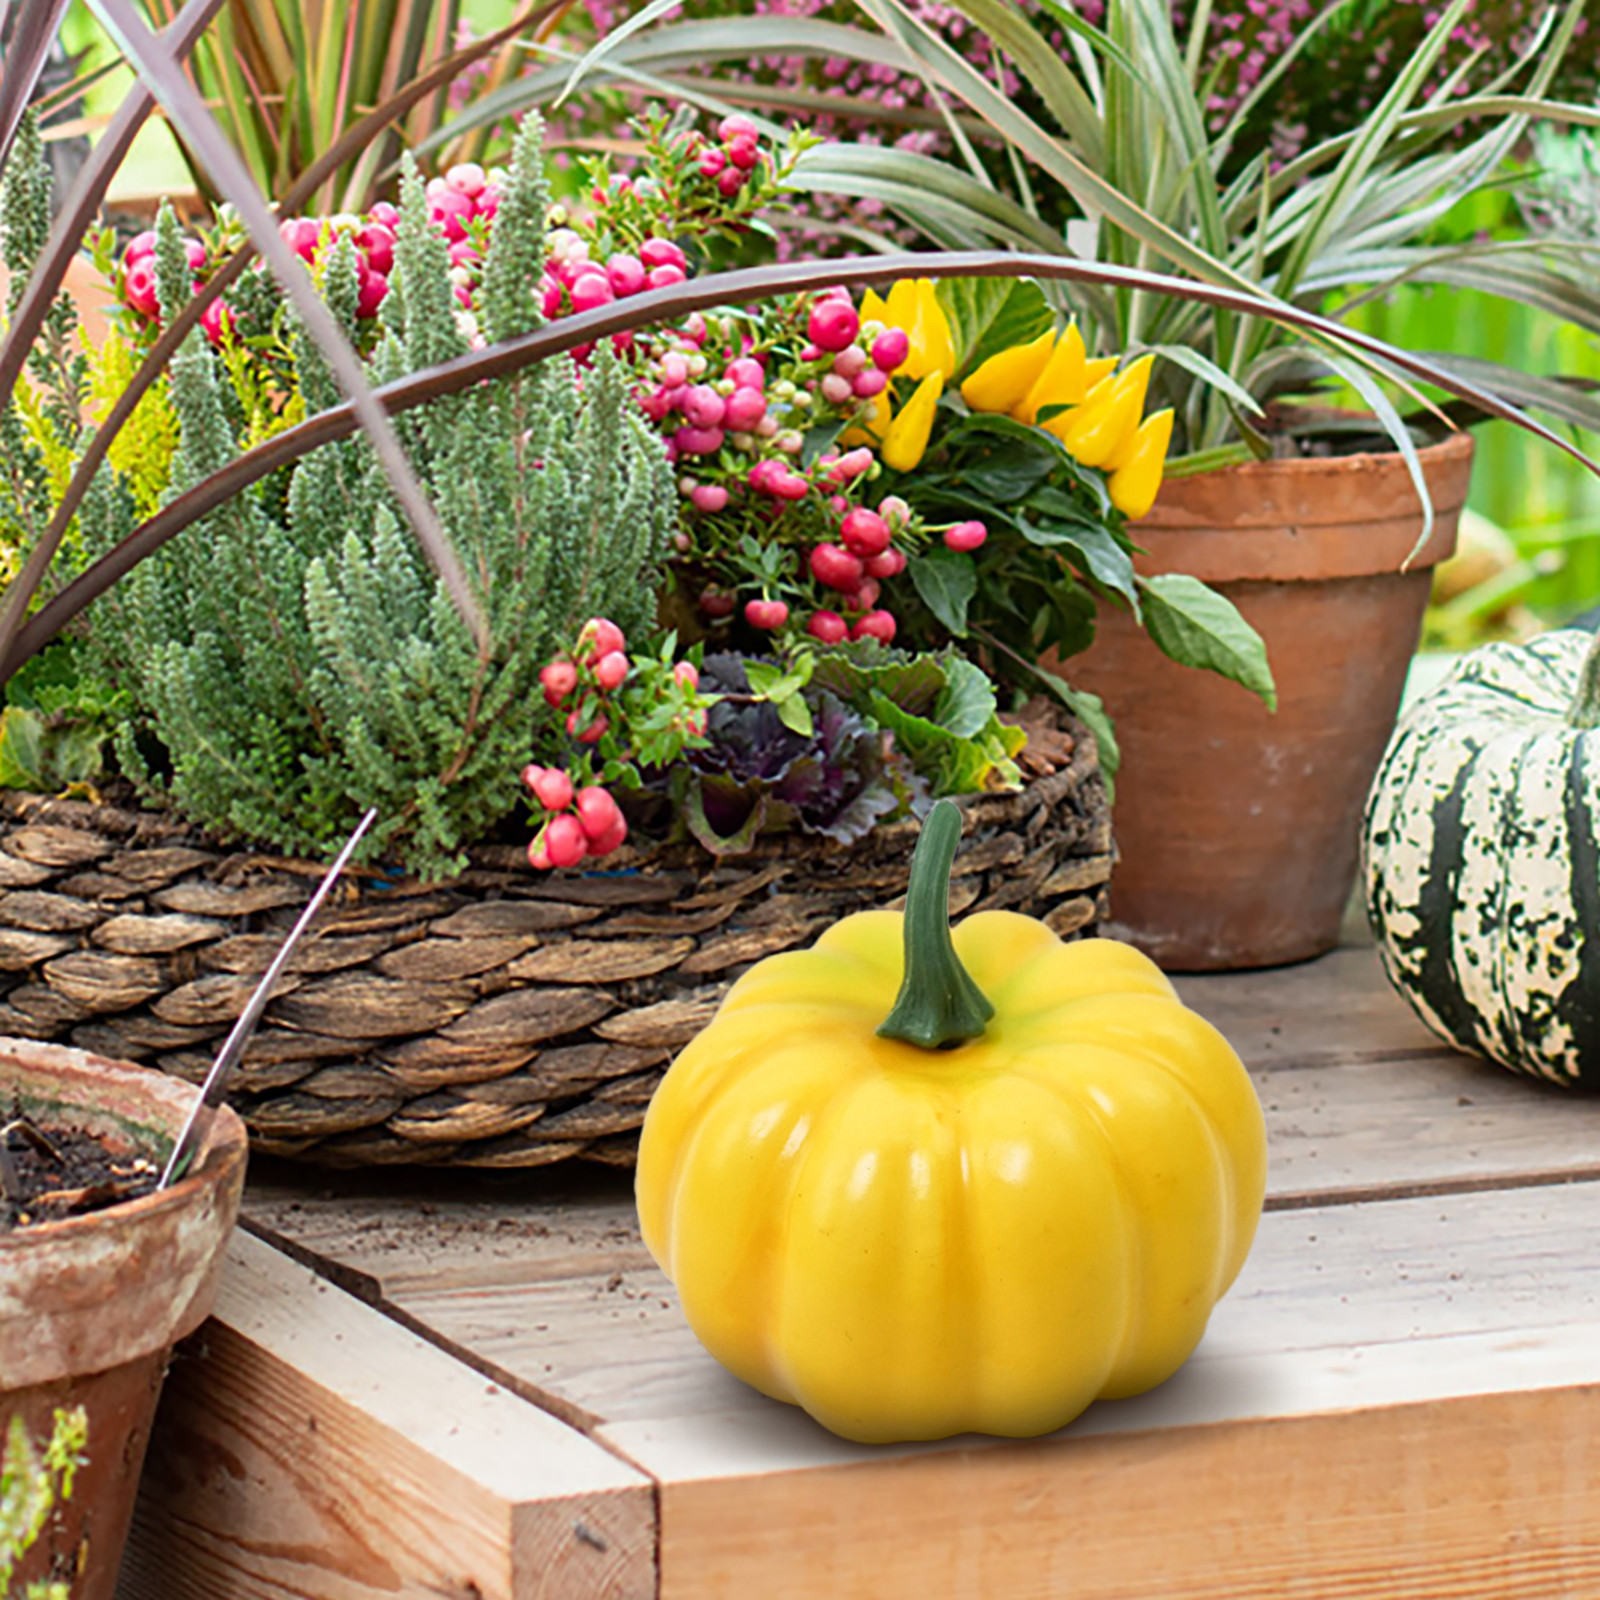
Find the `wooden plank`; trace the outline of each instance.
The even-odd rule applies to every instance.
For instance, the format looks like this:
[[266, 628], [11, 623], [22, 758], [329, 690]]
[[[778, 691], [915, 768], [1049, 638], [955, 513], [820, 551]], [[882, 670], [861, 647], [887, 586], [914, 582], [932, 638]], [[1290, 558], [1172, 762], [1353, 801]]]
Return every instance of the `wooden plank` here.
[[1404, 1407], [1377, 1440], [1366, 1415], [1341, 1415], [864, 1461], [842, 1468], [669, 1483], [662, 1492], [662, 1600], [814, 1600], [920, 1600], [929, 1595], [1004, 1596], [1014, 1600], [1460, 1600], [1592, 1600], [1600, 1581], [1600, 1387]]
[[656, 1593], [653, 1495], [648, 1480], [602, 1449], [260, 1242], [244, 1234], [233, 1242], [216, 1314], [172, 1367], [151, 1447], [119, 1600], [441, 1600], [642, 1600]]
[[1340, 948], [1317, 960], [1291, 967], [1235, 974], [1175, 977], [1172, 981], [1185, 1001], [1219, 1028], [1251, 1067], [1310, 1067], [1338, 1062], [1411, 1059], [1455, 1054], [1426, 1028], [1385, 980], [1375, 948], [1363, 945]]
[[1063, 1435], [1029, 1446], [979, 1440], [904, 1449], [860, 1450], [740, 1385], [703, 1354], [681, 1320], [671, 1288], [643, 1258], [623, 1194], [531, 1214], [525, 1205], [476, 1208], [486, 1247], [462, 1283], [450, 1263], [388, 1283], [405, 1315], [555, 1410], [577, 1419], [660, 1482], [662, 1596], [881, 1597], [935, 1593], [1073, 1595], [1090, 1600], [1269, 1600], [1296, 1594], [1352, 1600], [1593, 1598], [1600, 1576], [1600, 1184], [1575, 1185], [1285, 1211], [1268, 1216], [1241, 1281], [1219, 1308], [1200, 1352], [1173, 1381], [1145, 1398], [1097, 1406]]

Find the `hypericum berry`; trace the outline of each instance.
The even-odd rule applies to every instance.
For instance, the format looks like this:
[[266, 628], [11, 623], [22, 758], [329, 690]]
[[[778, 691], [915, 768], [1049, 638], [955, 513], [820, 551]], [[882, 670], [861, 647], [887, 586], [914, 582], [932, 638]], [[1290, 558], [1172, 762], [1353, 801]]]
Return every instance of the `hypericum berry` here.
[[560, 868], [577, 866], [588, 852], [588, 841], [578, 818], [569, 814], [563, 814], [552, 819], [545, 831], [545, 850], [554, 866]]
[[680, 453], [694, 455], [712, 455], [722, 448], [725, 438], [724, 430], [718, 427], [702, 428], [685, 426], [678, 429], [673, 437], [673, 442]]
[[610, 692], [620, 687], [627, 677], [629, 670], [629, 662], [625, 652], [617, 650], [602, 656], [595, 661], [593, 669], [596, 682], [603, 691]]
[[813, 547], [809, 553], [808, 563], [813, 576], [824, 586], [848, 593], [857, 589], [864, 575], [864, 566], [860, 559], [841, 546], [825, 543]]
[[471, 220], [474, 210], [473, 202], [466, 196], [447, 188], [429, 198], [428, 209], [430, 221], [441, 228], [447, 240], [452, 242], [466, 237], [466, 224]]
[[813, 305], [807, 320], [807, 336], [820, 350], [832, 353], [841, 352], [855, 341], [860, 328], [860, 318], [854, 306], [846, 299], [827, 299]]
[[321, 234], [321, 225], [308, 217], [281, 222], [279, 229], [280, 235], [290, 249], [308, 263], [314, 258]]
[[740, 357], [730, 362], [724, 370], [724, 377], [738, 388], [750, 388], [759, 392], [765, 388], [766, 373], [760, 362], [750, 357]]
[[624, 253], [617, 253], [607, 259], [605, 270], [612, 288], [617, 296], [626, 297], [639, 293], [646, 285], [646, 269], [638, 257]]
[[231, 331], [234, 325], [233, 313], [224, 301], [218, 299], [209, 303], [201, 314], [200, 325], [208, 341], [214, 346], [221, 346], [226, 331]]
[[736, 597], [732, 594], [709, 587], [700, 594], [698, 601], [699, 610], [706, 616], [715, 619], [720, 619], [731, 615], [737, 604]]
[[535, 763], [526, 764], [520, 774], [520, 780], [526, 788], [532, 791], [536, 783], [547, 769]]
[[360, 278], [356, 314], [359, 319], [369, 319], [376, 316], [380, 307], [390, 290], [390, 283], [388, 278], [376, 270], [368, 269], [363, 271]]
[[856, 639], [871, 637], [886, 645], [892, 643], [897, 631], [896, 621], [892, 614], [885, 610], [872, 610], [859, 619], [851, 630], [851, 638]]
[[628, 831], [626, 820], [619, 811], [614, 827], [607, 833], [598, 838], [590, 840], [588, 850], [589, 856], [598, 858], [609, 854], [622, 846], [627, 841]]
[[874, 457], [872, 451], [863, 445], [845, 453], [830, 469], [829, 476], [832, 481], [841, 483], [850, 481], [869, 471], [873, 465]]
[[399, 221], [398, 208], [390, 202], [382, 201], [376, 203], [370, 208], [369, 216], [372, 221], [380, 224], [392, 231], [397, 228]]
[[455, 164], [444, 173], [445, 182], [449, 188], [471, 199], [481, 194], [487, 184], [487, 178], [483, 168], [474, 161]]
[[725, 198], [730, 199], [737, 195], [745, 182], [746, 173], [737, 166], [730, 166], [716, 178], [716, 186], [720, 194]]
[[753, 120], [743, 114], [735, 113], [725, 117], [718, 123], [716, 131], [719, 139], [727, 143], [740, 138], [758, 138], [758, 128]]
[[727, 397], [724, 408], [723, 425], [736, 432], [747, 432], [755, 428], [767, 414], [767, 401], [760, 389], [748, 386], [739, 386]]
[[569, 287], [568, 292], [574, 312], [582, 312], [595, 309], [614, 302], [616, 295], [608, 276], [603, 270], [597, 268], [581, 272]]
[[798, 501], [804, 499], [810, 491], [810, 486], [806, 478], [795, 472], [786, 470], [771, 476], [767, 481], [768, 491], [778, 498], [789, 501]]
[[153, 258], [147, 256], [139, 259], [124, 272], [123, 295], [130, 307], [147, 318], [159, 317], [159, 300], [157, 292]]
[[732, 140], [727, 149], [732, 167], [746, 174], [758, 166], [760, 159], [759, 143], [754, 135], [740, 135]]
[[890, 524], [891, 529], [898, 530], [907, 526], [911, 519], [912, 513], [908, 502], [898, 495], [884, 496], [877, 506], [878, 513]]
[[355, 242], [365, 257], [368, 265], [375, 272], [386, 275], [393, 269], [396, 237], [394, 231], [384, 224], [372, 220], [356, 234]]
[[891, 546], [865, 562], [865, 570], [868, 577], [879, 580], [886, 580], [894, 577], [904, 570], [907, 564], [907, 558], [904, 552]]
[[575, 710], [568, 715], [566, 726], [568, 733], [581, 743], [590, 744], [598, 742], [609, 729], [609, 720], [603, 715], [597, 715], [587, 727], [582, 726], [582, 719], [579, 710]]
[[594, 617], [587, 620], [580, 631], [579, 652], [590, 664], [611, 653], [626, 650], [626, 640], [622, 630], [612, 621], [604, 617]]
[[685, 660], [675, 664], [673, 671], [674, 681], [681, 687], [692, 689], [697, 688], [699, 683], [699, 671], [693, 662]]
[[839, 406], [846, 404], [854, 397], [851, 380], [837, 373], [828, 373], [820, 381], [820, 391], [824, 400], [830, 405]]
[[881, 554], [891, 543], [891, 532], [887, 523], [878, 513], [863, 507], [856, 507], [845, 516], [840, 525], [840, 534], [844, 544], [853, 554], [866, 558]]
[[839, 613], [829, 610], [818, 610], [812, 614], [807, 624], [807, 633], [826, 644], [836, 644], [844, 641], [849, 635], [849, 626]]
[[878, 580], [866, 575], [857, 589], [846, 596], [845, 606], [848, 611], [859, 613], [868, 613], [875, 607], [881, 591], [881, 587]]
[[719, 429], [723, 427], [727, 411], [727, 402], [714, 388], [705, 384], [697, 384], [690, 387], [682, 398], [680, 408], [691, 426], [698, 429]]
[[648, 287], [652, 289], [662, 289], [686, 281], [687, 274], [684, 268], [670, 263], [650, 268], [647, 278]]
[[887, 385], [887, 375], [883, 370], [874, 366], [863, 369], [851, 382], [852, 394], [859, 399], [872, 399], [881, 394]]
[[547, 703], [553, 707], [561, 705], [576, 687], [578, 678], [577, 668], [571, 661], [557, 660], [549, 663], [540, 670], [540, 680]]
[[728, 165], [728, 154], [720, 147], [710, 146], [700, 156], [697, 169], [700, 175], [708, 179], [716, 179]]
[[857, 344], [851, 344], [836, 355], [832, 365], [832, 372], [846, 379], [853, 379], [866, 367], [868, 359], [867, 353]]
[[555, 864], [548, 852], [543, 833], [529, 843], [527, 856], [530, 866], [537, 870], [544, 871], [553, 870]]
[[638, 252], [640, 260], [647, 269], [652, 269], [665, 265], [671, 265], [683, 270], [687, 268], [687, 259], [681, 248], [671, 241], [658, 238], [650, 238], [643, 241]]
[[574, 790], [570, 776], [558, 768], [541, 769], [530, 787], [543, 808], [553, 812], [565, 811], [572, 803]]
[[580, 825], [589, 842], [599, 839], [612, 831], [621, 819], [621, 811], [612, 795], [603, 786], [591, 785], [577, 791], [575, 806]]
[[960, 552], [969, 552], [980, 548], [987, 539], [987, 526], [981, 521], [975, 519], [959, 523], [945, 530], [943, 534], [943, 542], [949, 549]]
[[908, 358], [910, 351], [909, 337], [905, 331], [896, 327], [887, 328], [874, 339], [870, 352], [873, 363], [878, 369], [887, 373], [897, 370]]
[[137, 260], [154, 255], [157, 241], [157, 236], [153, 230], [146, 230], [134, 236], [125, 249], [123, 263], [125, 267], [130, 266]]
[[719, 484], [702, 483], [695, 485], [688, 497], [695, 509], [703, 513], [712, 514], [722, 511], [726, 507], [729, 497], [727, 489]]
[[745, 620], [753, 627], [767, 631], [773, 631], [783, 626], [788, 620], [789, 608], [785, 602], [778, 600], [757, 599], [747, 602], [744, 609]]

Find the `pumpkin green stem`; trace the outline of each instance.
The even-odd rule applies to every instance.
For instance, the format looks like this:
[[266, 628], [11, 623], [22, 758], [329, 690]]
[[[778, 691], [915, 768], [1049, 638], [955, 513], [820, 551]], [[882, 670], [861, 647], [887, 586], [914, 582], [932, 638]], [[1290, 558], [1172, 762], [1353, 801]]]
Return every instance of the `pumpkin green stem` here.
[[995, 1010], [961, 963], [952, 943], [949, 920], [949, 892], [951, 868], [961, 835], [962, 813], [952, 801], [939, 800], [924, 821], [912, 861], [904, 917], [905, 972], [901, 989], [889, 1016], [877, 1031], [880, 1037], [896, 1039], [932, 1050], [980, 1037]]
[[1575, 729], [1586, 730], [1600, 728], [1600, 633], [1597, 633], [1584, 658], [1577, 689], [1567, 715], [1567, 723]]

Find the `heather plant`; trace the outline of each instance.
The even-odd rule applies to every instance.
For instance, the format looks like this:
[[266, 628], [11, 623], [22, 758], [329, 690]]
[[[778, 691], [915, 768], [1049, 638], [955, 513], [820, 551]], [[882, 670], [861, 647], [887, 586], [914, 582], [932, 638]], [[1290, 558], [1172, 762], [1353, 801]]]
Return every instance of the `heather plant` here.
[[0, 1463], [0, 1596], [5, 1600], [69, 1600], [70, 1585], [57, 1581], [33, 1581], [18, 1589], [14, 1581], [17, 1567], [42, 1534], [52, 1512], [73, 1494], [75, 1476], [87, 1443], [87, 1419], [82, 1409], [55, 1412], [51, 1435], [42, 1448], [34, 1441], [20, 1416], [11, 1418]]
[[[628, 631], [648, 629], [671, 518], [671, 478], [661, 449], [633, 408], [619, 362], [602, 349], [580, 381], [566, 359], [423, 406], [401, 425], [408, 453], [477, 589], [489, 636], [479, 645], [405, 532], [402, 514], [363, 439], [332, 444], [300, 461], [280, 495], [238, 496], [190, 529], [100, 602], [90, 641], [93, 665], [130, 695], [136, 711], [118, 744], [121, 767], [145, 789], [220, 831], [299, 851], [320, 851], [370, 805], [381, 811], [374, 849], [423, 874], [446, 872], [519, 803], [515, 774], [556, 711], [539, 696], [538, 671], [602, 608]], [[467, 351], [446, 239], [432, 224], [422, 179], [412, 169], [403, 183], [392, 268], [369, 366], [373, 381], [387, 381]], [[483, 267], [477, 316], [500, 338], [529, 330], [541, 317], [529, 287], [544, 259], [545, 195], [537, 125], [521, 135]], [[198, 331], [172, 361], [171, 398], [181, 438], [171, 488], [175, 494], [229, 463], [238, 451], [226, 366]], [[84, 557], [108, 550], [136, 521], [132, 495], [115, 473], [105, 473], [81, 516]], [[320, 260], [323, 295], [352, 333], [361, 312], [362, 263], [351, 237], [338, 237]], [[190, 291], [191, 268], [174, 218], [162, 215], [152, 260], [161, 317], [172, 317]], [[334, 404], [339, 396], [318, 349], [297, 325], [290, 332], [297, 388], [308, 411]]]

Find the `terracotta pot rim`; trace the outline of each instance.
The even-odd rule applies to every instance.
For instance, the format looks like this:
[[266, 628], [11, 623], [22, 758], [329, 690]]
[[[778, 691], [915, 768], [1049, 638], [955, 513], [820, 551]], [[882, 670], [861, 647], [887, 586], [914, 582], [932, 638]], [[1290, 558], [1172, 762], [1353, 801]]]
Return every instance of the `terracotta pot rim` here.
[[[1230, 475], [1302, 475], [1333, 474], [1356, 469], [1367, 470], [1395, 468], [1410, 475], [1403, 454], [1397, 450], [1363, 451], [1325, 456], [1291, 456], [1235, 462], [1171, 479], [1176, 483], [1220, 478]], [[1443, 462], [1472, 453], [1475, 441], [1469, 429], [1457, 428], [1442, 437], [1417, 446], [1417, 454], [1424, 463]]]
[[[79, 1216], [53, 1220], [0, 1234], [0, 1259], [94, 1232], [100, 1227], [137, 1223], [168, 1210], [179, 1210], [194, 1204], [223, 1167], [244, 1159], [247, 1141], [243, 1123], [229, 1106], [220, 1107], [209, 1136], [204, 1160], [172, 1187]], [[72, 1047], [0, 1035], [0, 1059], [9, 1058], [58, 1082], [103, 1080], [130, 1089], [148, 1106], [150, 1118], [175, 1140], [200, 1092], [199, 1087], [132, 1063], [119, 1062]]]

